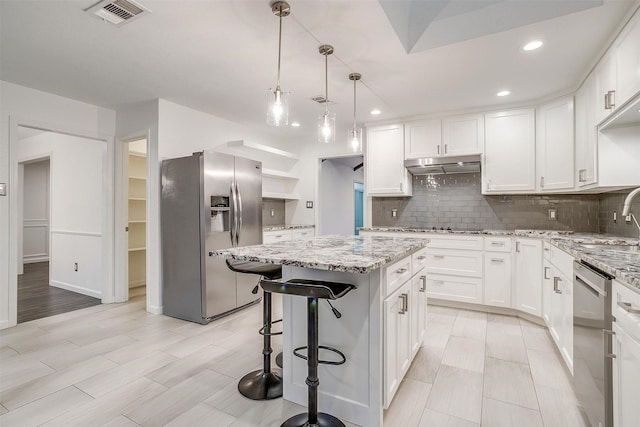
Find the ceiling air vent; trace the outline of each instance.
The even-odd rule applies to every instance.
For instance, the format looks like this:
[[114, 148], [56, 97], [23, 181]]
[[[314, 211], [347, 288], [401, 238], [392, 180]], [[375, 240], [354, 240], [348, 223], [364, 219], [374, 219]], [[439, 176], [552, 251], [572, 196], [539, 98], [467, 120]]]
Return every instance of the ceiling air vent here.
[[[319, 95], [311, 98], [312, 100], [320, 104], [324, 104], [327, 102], [324, 96], [323, 95]], [[335, 105], [335, 102], [334, 102], [330, 100], [328, 102], [329, 105]]]
[[131, 0], [105, 0], [100, 2], [85, 10], [88, 12], [103, 20], [111, 23], [117, 26], [121, 26], [149, 13], [150, 11], [139, 4]]

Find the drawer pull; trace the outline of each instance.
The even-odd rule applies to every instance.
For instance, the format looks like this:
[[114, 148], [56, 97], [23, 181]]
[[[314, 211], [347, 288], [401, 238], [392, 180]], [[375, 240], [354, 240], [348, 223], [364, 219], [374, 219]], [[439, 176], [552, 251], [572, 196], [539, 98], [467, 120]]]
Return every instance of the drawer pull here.
[[420, 260], [424, 260], [426, 259], [426, 255], [420, 255], [422, 256], [418, 256], [417, 259]]
[[284, 236], [282, 235], [276, 235], [273, 237], [277, 238], [281, 238]]
[[444, 255], [440, 255], [434, 254], [433, 257], [436, 258], [441, 259], [445, 257]]
[[504, 259], [496, 258], [491, 258], [491, 262], [502, 263], [504, 262]]
[[426, 290], [426, 277], [427, 276], [423, 275], [419, 277], [422, 282], [422, 287], [418, 290], [421, 292], [425, 292]]
[[398, 274], [403, 274], [407, 272], [409, 270], [406, 268], [399, 268], [401, 269], [397, 269], [396, 272]]
[[618, 307], [631, 314], [640, 315], [640, 309], [636, 309], [632, 307], [631, 303], [624, 302], [622, 301], [618, 301], [617, 303]]
[[504, 246], [504, 242], [491, 242], [491, 244], [490, 242], [491, 246]]

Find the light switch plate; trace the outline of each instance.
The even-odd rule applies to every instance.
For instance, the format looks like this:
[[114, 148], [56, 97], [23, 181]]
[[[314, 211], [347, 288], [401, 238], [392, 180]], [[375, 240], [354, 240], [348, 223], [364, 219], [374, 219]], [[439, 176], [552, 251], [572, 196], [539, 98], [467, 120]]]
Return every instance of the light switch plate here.
[[0, 196], [6, 196], [6, 183], [0, 183]]
[[557, 212], [556, 208], [550, 208], [548, 211], [548, 218], [553, 221], [557, 220]]
[[307, 201], [306, 204], [306, 208], [308, 208], [312, 209], [313, 207], [313, 201]]

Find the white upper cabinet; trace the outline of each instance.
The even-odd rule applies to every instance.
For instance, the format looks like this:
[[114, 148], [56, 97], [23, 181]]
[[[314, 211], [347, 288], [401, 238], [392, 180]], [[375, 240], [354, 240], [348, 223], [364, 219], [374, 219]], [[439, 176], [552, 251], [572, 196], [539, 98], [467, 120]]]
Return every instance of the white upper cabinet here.
[[542, 192], [551, 190], [572, 189], [574, 185], [574, 110], [573, 97], [568, 97], [541, 106], [537, 109], [536, 122], [536, 148], [537, 190]]
[[456, 116], [443, 119], [442, 124], [442, 141], [441, 154], [448, 156], [453, 156], [474, 154], [478, 154], [482, 153], [484, 144], [484, 116], [481, 114]]
[[616, 42], [615, 54], [616, 60], [617, 89], [616, 96], [618, 99], [618, 105], [622, 105], [640, 91], [640, 12], [636, 12], [635, 16], [626, 26], [621, 33]]
[[600, 123], [610, 114], [614, 111], [617, 105], [616, 92], [617, 83], [616, 68], [616, 59], [613, 51], [609, 50], [605, 55], [599, 64], [595, 71], [596, 86], [595, 101], [595, 115], [596, 123]]
[[405, 123], [405, 155], [406, 159], [441, 156], [442, 151], [441, 143], [442, 137], [442, 128], [440, 119], [429, 119], [420, 121]]
[[592, 74], [584, 83], [575, 96], [575, 181], [577, 188], [590, 185], [597, 183], [597, 130], [595, 120], [595, 104], [591, 103], [595, 89], [595, 80]]
[[496, 194], [531, 192], [536, 190], [535, 179], [535, 113], [533, 109], [519, 109], [485, 114], [485, 144], [482, 173], [482, 183], [483, 194], [498, 193]]
[[403, 124], [371, 127], [367, 129], [365, 161], [365, 176], [367, 195], [372, 196], [410, 196], [412, 193], [411, 178], [407, 170], [404, 166], [404, 147]]

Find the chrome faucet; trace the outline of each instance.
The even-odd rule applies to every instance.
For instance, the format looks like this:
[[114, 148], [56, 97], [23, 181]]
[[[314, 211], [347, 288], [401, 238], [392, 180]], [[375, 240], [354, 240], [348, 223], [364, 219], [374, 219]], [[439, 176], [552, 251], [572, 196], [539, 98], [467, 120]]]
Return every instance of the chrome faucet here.
[[[640, 232], [640, 226], [637, 220], [631, 211], [631, 205], [632, 201], [640, 192], [640, 188], [637, 188], [629, 193], [626, 198], [624, 202], [622, 214], [624, 218], [625, 217], [630, 215], [635, 224]], [[639, 237], [640, 239], [640, 234]]]

